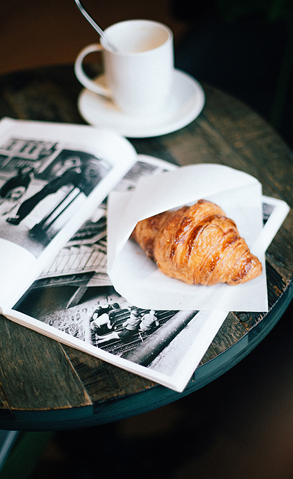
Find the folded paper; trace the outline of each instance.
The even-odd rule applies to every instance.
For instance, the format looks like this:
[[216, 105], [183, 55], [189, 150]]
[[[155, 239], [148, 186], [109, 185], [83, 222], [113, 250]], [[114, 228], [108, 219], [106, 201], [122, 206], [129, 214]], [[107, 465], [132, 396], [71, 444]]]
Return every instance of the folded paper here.
[[[250, 175], [222, 165], [208, 164], [199, 164], [180, 168], [154, 176], [142, 178], [133, 192], [122, 193], [111, 192], [108, 203], [108, 273], [117, 292], [138, 307], [156, 309], [238, 311], [268, 311], [268, 304], [263, 241], [262, 198], [262, 188], [258, 180]], [[241, 236], [245, 239], [252, 253], [256, 254], [263, 265], [263, 272], [261, 276], [249, 282], [235, 286], [220, 283], [214, 286], [190, 285], [164, 275], [158, 268], [133, 241], [129, 240], [132, 231], [138, 221], [166, 210], [176, 209], [184, 205], [194, 204], [198, 199], [207, 199], [219, 205], [230, 219], [234, 220]]]

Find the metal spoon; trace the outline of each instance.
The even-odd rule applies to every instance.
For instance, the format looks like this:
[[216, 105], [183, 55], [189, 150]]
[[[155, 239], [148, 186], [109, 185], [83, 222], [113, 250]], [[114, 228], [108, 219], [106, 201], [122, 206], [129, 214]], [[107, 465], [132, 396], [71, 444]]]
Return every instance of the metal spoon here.
[[91, 25], [99, 34], [107, 45], [112, 51], [117, 52], [117, 49], [111, 43], [104, 32], [96, 23], [90, 16], [81, 4], [79, 0], [75, 0], [75, 2], [81, 12]]

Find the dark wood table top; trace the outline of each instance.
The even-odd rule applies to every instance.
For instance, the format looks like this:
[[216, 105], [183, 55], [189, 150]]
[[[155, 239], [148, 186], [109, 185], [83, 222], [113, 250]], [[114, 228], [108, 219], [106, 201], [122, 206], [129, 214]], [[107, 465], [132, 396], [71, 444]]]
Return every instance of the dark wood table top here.
[[[291, 210], [266, 253], [269, 306], [269, 313], [229, 313], [224, 323], [192, 377], [184, 392], [180, 394], [120, 369], [98, 359], [50, 339], [1, 317], [0, 326], [0, 428], [19, 430], [47, 430], [84, 427], [113, 421], [145, 412], [169, 403], [202, 387], [228, 370], [248, 354], [268, 333], [281, 317], [293, 296], [292, 278], [293, 274], [293, 214]], [[293, 169], [292, 152], [267, 123], [249, 108], [234, 98], [205, 84], [206, 105], [199, 117], [188, 126], [174, 133], [154, 138], [131, 140], [138, 153], [147, 154], [182, 165], [197, 163], [218, 163], [230, 166], [255, 176], [263, 184], [263, 194], [282, 199], [293, 207], [292, 187]], [[73, 65], [46, 68], [9, 74], [0, 78], [0, 117], [8, 116], [12, 118], [77, 123], [84, 123], [77, 110], [77, 98], [81, 88], [74, 75]]]

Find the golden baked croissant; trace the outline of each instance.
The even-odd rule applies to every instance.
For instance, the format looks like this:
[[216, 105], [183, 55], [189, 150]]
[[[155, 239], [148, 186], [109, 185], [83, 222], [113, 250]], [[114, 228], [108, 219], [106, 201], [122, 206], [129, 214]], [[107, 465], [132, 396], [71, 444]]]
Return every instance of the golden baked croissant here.
[[244, 239], [240, 237], [238, 230], [234, 221], [226, 217], [222, 209], [214, 203], [204, 200], [199, 200], [196, 204], [190, 207], [185, 206], [176, 211], [167, 211], [141, 221], [136, 226], [130, 237], [139, 244], [148, 257], [155, 261], [161, 271], [168, 276], [178, 279], [190, 284], [214, 285], [221, 282], [233, 285], [244, 283], [259, 276], [262, 272], [262, 266], [258, 258], [251, 253]]

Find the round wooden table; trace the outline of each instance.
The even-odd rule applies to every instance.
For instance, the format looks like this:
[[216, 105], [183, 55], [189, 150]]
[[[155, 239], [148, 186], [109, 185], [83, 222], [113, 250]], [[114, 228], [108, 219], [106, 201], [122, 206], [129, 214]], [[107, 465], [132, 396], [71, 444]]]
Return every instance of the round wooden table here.
[[[256, 347], [280, 319], [292, 298], [293, 254], [293, 214], [291, 210], [266, 254], [269, 306], [269, 313], [230, 313], [192, 377], [184, 392], [180, 394], [120, 369], [84, 353], [61, 344], [1, 317], [0, 326], [0, 429], [27, 430], [51, 430], [84, 427], [118, 420], [152, 410], [176, 400], [204, 386], [230, 369]], [[282, 199], [293, 207], [292, 189], [293, 167], [292, 152], [267, 123], [249, 108], [234, 98], [205, 84], [206, 104], [200, 116], [188, 126], [176, 132], [160, 137], [130, 140], [138, 152], [183, 165], [195, 163], [220, 163], [246, 172], [256, 177], [263, 184], [263, 194]], [[78, 113], [77, 100], [81, 88], [74, 75], [73, 66], [69, 65], [14, 73], [0, 77], [0, 117], [75, 123], [85, 123]]]

